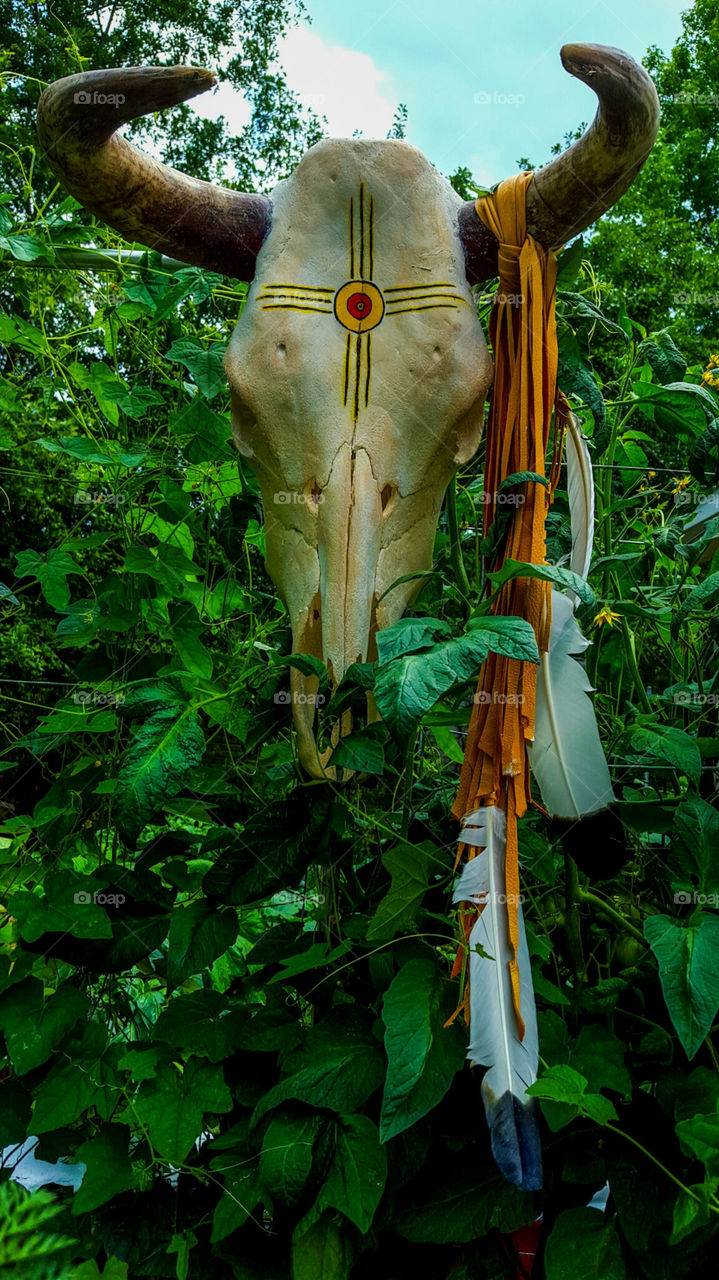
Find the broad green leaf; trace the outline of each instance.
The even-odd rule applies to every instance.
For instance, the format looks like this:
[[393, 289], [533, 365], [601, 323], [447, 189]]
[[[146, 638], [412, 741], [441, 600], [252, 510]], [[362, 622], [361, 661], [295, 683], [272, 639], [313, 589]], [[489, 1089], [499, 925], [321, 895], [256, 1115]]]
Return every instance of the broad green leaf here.
[[43, 1001], [43, 985], [31, 976], [12, 987], [0, 997], [0, 1026], [4, 1032], [8, 1055], [17, 1074], [23, 1075], [48, 1060], [70, 1034], [74, 1031], [79, 1020], [87, 1016], [88, 1006], [87, 998], [80, 992], [69, 986], [61, 986], [54, 995]]
[[662, 915], [649, 916], [644, 923], [644, 934], [657, 960], [662, 989], [669, 1014], [689, 1060], [694, 1057], [711, 1027], [719, 1006], [719, 989], [716, 982], [716, 974], [719, 967], [719, 916], [699, 911], [686, 921]]
[[660, 330], [642, 342], [638, 349], [638, 356], [644, 355], [649, 362], [659, 382], [664, 385], [682, 379], [686, 371], [686, 362], [667, 330]]
[[335, 1221], [331, 1214], [326, 1212], [304, 1232], [295, 1231], [292, 1244], [291, 1280], [349, 1280], [352, 1260], [352, 1252], [347, 1234]]
[[44, 258], [50, 262], [54, 260], [52, 246], [27, 234], [16, 234], [14, 235], [0, 235], [0, 249], [7, 251], [18, 261], [28, 262]]
[[682, 729], [669, 725], [655, 723], [653, 724], [635, 724], [629, 731], [630, 746], [636, 751], [665, 761], [680, 772], [685, 774], [694, 782], [698, 782], [701, 772], [701, 758], [696, 739]]
[[412, 926], [421, 905], [422, 899], [427, 890], [432, 872], [437, 870], [437, 850], [428, 842], [418, 845], [400, 844], [382, 854], [383, 865], [392, 878], [391, 887], [379, 904], [369, 924], [366, 937], [368, 942], [386, 942], [398, 932], [404, 932]]
[[387, 1148], [380, 1143], [377, 1128], [372, 1120], [362, 1115], [339, 1116], [334, 1123], [332, 1164], [318, 1196], [316, 1207], [319, 1211], [332, 1208], [338, 1209], [364, 1233], [369, 1231], [385, 1187], [387, 1175]]
[[128, 1272], [128, 1263], [113, 1256], [107, 1260], [101, 1273], [96, 1262], [93, 1258], [73, 1268], [69, 1275], [68, 1280], [127, 1280]]
[[709, 1207], [709, 1202], [715, 1199], [719, 1182], [719, 1178], [714, 1177], [701, 1184], [694, 1184], [687, 1189], [691, 1194], [681, 1190], [674, 1204], [673, 1226], [669, 1244], [677, 1244], [695, 1231], [710, 1224], [714, 1215]]
[[36, 442], [49, 452], [65, 454], [84, 462], [105, 466], [117, 466], [125, 468], [134, 468], [140, 465], [146, 457], [146, 450], [139, 446], [131, 451], [123, 448], [116, 441], [103, 439], [100, 446], [87, 437], [58, 438], [40, 438]]
[[674, 811], [672, 842], [672, 854], [669, 864], [673, 885], [683, 887], [691, 884], [699, 895], [719, 895], [719, 812], [704, 799], [686, 800]]
[[63, 610], [70, 600], [70, 590], [66, 579], [69, 574], [81, 574], [82, 570], [67, 552], [53, 548], [44, 557], [32, 549], [16, 553], [16, 572], [18, 577], [32, 576], [37, 579], [45, 599], [54, 609]]
[[538, 1209], [537, 1199], [530, 1193], [520, 1192], [503, 1179], [488, 1153], [484, 1160], [480, 1151], [474, 1146], [468, 1151], [452, 1151], [438, 1169], [439, 1160], [427, 1160], [421, 1172], [400, 1195], [399, 1202], [394, 1206], [393, 1219], [400, 1234], [414, 1243], [452, 1244], [473, 1241], [485, 1236], [494, 1228], [506, 1234], [536, 1219]]
[[221, 1114], [230, 1111], [233, 1105], [231, 1095], [225, 1083], [221, 1067], [191, 1058], [181, 1070], [172, 1065], [162, 1066], [155, 1077], [142, 1084], [134, 1105], [141, 1121], [147, 1125], [152, 1143], [163, 1158], [182, 1164], [203, 1128], [203, 1118], [206, 1113]]
[[44, 881], [42, 896], [21, 889], [10, 897], [9, 908], [18, 921], [21, 935], [27, 942], [33, 942], [46, 933], [70, 934], [76, 938], [96, 939], [111, 938], [112, 932], [107, 913], [102, 906], [94, 903], [94, 884], [90, 888], [83, 878], [66, 870], [47, 873]]
[[275, 1204], [291, 1206], [300, 1199], [312, 1169], [313, 1149], [319, 1126], [319, 1115], [287, 1110], [283, 1108], [271, 1120], [263, 1139], [259, 1165], [260, 1179]]
[[381, 714], [391, 729], [403, 737], [408, 736], [442, 695], [460, 681], [476, 678], [482, 664], [490, 650], [504, 652], [511, 646], [515, 656], [536, 662], [538, 657], [534, 633], [528, 623], [514, 620], [518, 628], [510, 636], [505, 629], [492, 626], [478, 628], [455, 639], [440, 642], [430, 649], [416, 653], [410, 653], [378, 665], [374, 689], [375, 698]]
[[329, 762], [333, 766], [351, 770], [355, 772], [381, 776], [384, 770], [384, 748], [381, 740], [372, 730], [373, 726], [369, 726], [367, 729], [349, 734], [341, 738], [334, 750]]
[[687, 618], [696, 612], [703, 612], [719, 595], [719, 573], [713, 573], [693, 588], [684, 598], [674, 613], [672, 621], [672, 633], [676, 635]]
[[499, 571], [488, 574], [495, 591], [507, 582], [519, 577], [532, 578], [550, 582], [561, 588], [571, 589], [584, 604], [596, 604], [596, 596], [587, 582], [571, 570], [553, 565], [537, 565], [506, 559]]
[[430, 648], [441, 638], [450, 638], [451, 630], [447, 623], [432, 617], [420, 618], [404, 618], [388, 627], [376, 632], [376, 642], [379, 661], [383, 663], [407, 653]]
[[409, 1128], [437, 1105], [448, 1091], [455, 1073], [462, 1067], [466, 1049], [457, 1025], [447, 1028], [443, 1025], [452, 1011], [453, 993], [446, 978], [436, 962], [427, 957], [404, 962], [385, 994], [382, 1011], [388, 1066], [383, 1096], [380, 1123], [380, 1138], [383, 1143]]
[[618, 1119], [615, 1107], [609, 1099], [598, 1093], [587, 1093], [588, 1082], [585, 1076], [566, 1064], [559, 1064], [545, 1070], [538, 1080], [527, 1089], [528, 1095], [565, 1104], [586, 1115], [598, 1124], [603, 1125]]
[[190, 1255], [192, 1248], [198, 1244], [197, 1237], [193, 1231], [189, 1231], [184, 1234], [175, 1233], [165, 1252], [169, 1255], [176, 1254], [176, 1280], [187, 1280], [190, 1264]]
[[202, 394], [212, 400], [220, 391], [226, 388], [227, 382], [223, 367], [224, 346], [218, 342], [208, 349], [203, 347], [195, 340], [182, 338], [174, 342], [166, 354], [169, 361], [178, 361], [187, 368]]
[[596, 1210], [587, 1208], [576, 1208], [562, 1212], [554, 1224], [546, 1246], [545, 1271], [547, 1280], [631, 1280], [631, 1274], [626, 1268], [615, 1220]]
[[512, 657], [522, 661], [538, 662], [539, 657], [533, 630], [530, 624], [522, 619], [511, 617], [496, 617], [492, 615], [485, 615], [469, 619], [467, 629], [473, 634], [481, 634], [487, 642], [490, 651]]
[[68, 1061], [64, 1059], [58, 1059], [37, 1090], [32, 1122], [32, 1131], [37, 1134], [49, 1132], [71, 1124], [91, 1107], [95, 1107], [107, 1119], [118, 1104], [118, 1080], [109, 1066], [102, 1059], [88, 1060], [80, 1058]]
[[254, 1124], [269, 1110], [290, 1099], [296, 1099], [316, 1107], [324, 1107], [344, 1113], [352, 1113], [361, 1107], [380, 1084], [384, 1076], [384, 1056], [377, 1040], [367, 1031], [336, 1011], [308, 1032], [305, 1044], [289, 1055], [284, 1062], [286, 1075], [265, 1094], [256, 1107], [253, 1118]]
[[214, 1172], [222, 1172], [225, 1166], [230, 1166], [224, 1178], [223, 1192], [216, 1204], [213, 1216], [212, 1233], [210, 1243], [214, 1244], [225, 1239], [245, 1223], [260, 1201], [263, 1191], [256, 1162], [249, 1163], [246, 1154], [239, 1163], [239, 1167], [232, 1167], [233, 1161], [232, 1152], [228, 1152], [229, 1159], [225, 1158], [213, 1163]]
[[118, 794], [115, 809], [118, 825], [126, 838], [133, 839], [159, 810], [163, 801], [178, 794], [190, 769], [201, 762], [204, 751], [204, 736], [192, 706], [176, 704], [160, 708], [136, 730], [118, 774]]
[[632, 384], [632, 390], [640, 399], [642, 412], [671, 434], [678, 432], [691, 437], [699, 437], [709, 421], [710, 425], [717, 417], [717, 403], [705, 388], [696, 384], [684, 382], [672, 382], [662, 386], [635, 380]]
[[72, 1213], [77, 1214], [91, 1211], [131, 1188], [133, 1181], [132, 1169], [128, 1151], [130, 1135], [130, 1129], [124, 1125], [111, 1124], [104, 1126], [97, 1134], [80, 1145], [76, 1152], [75, 1158], [86, 1166], [81, 1186], [74, 1196], [72, 1203]]
[[698, 1114], [679, 1122], [676, 1126], [676, 1134], [681, 1144], [714, 1173], [719, 1175], [719, 1113], [715, 1112], [706, 1115]]
[[204, 898], [173, 910], [170, 924], [167, 963], [168, 984], [172, 988], [177, 987], [189, 977], [198, 974], [231, 946], [236, 939], [238, 931], [238, 920], [236, 911], [230, 907], [219, 911]]

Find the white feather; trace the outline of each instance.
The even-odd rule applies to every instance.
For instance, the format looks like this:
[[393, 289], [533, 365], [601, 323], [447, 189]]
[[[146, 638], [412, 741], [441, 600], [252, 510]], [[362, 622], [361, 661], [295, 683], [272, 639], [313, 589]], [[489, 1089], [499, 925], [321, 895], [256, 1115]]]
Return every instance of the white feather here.
[[561, 593], [552, 591], [552, 619], [549, 650], [541, 655], [537, 682], [534, 741], [528, 745], [530, 766], [541, 792], [543, 804], [551, 816], [566, 819], [576, 819], [594, 813], [612, 803], [615, 799], [606, 760], [600, 739], [593, 705], [588, 695], [593, 690], [583, 665], [571, 655], [582, 654], [588, 645], [575, 619], [571, 602]]
[[[577, 598], [574, 592], [562, 593], [552, 590], [552, 620], [548, 653], [541, 653], [537, 681], [534, 740], [528, 747], [530, 766], [541, 792], [543, 804], [551, 816], [574, 820], [602, 809], [615, 799], [608, 768], [599, 736], [593, 704], [588, 695], [592, 690], [583, 665], [577, 658], [589, 646], [574, 617]], [[566, 440], [567, 480], [572, 532], [571, 570], [586, 578], [591, 560], [594, 527], [594, 489], [590, 455], [576, 416], [570, 413]]]
[[517, 956], [520, 978], [520, 1008], [525, 1027], [524, 1037], [520, 1041], [513, 1003], [509, 966], [512, 955], [509, 941], [505, 867], [506, 851], [506, 822], [504, 813], [492, 805], [467, 816], [459, 839], [467, 843], [467, 829], [478, 828], [481, 840], [474, 831], [472, 843], [484, 843], [484, 850], [467, 865], [454, 890], [454, 902], [481, 900], [485, 904], [470, 934], [470, 1042], [467, 1057], [474, 1063], [488, 1067], [482, 1082], [482, 1094], [492, 1138], [493, 1152], [501, 1170], [510, 1181], [527, 1188], [541, 1184], [541, 1158], [536, 1127], [526, 1090], [536, 1079], [538, 1060], [537, 1022], [530, 963], [521, 906], [518, 906], [519, 939]]
[[[591, 457], [577, 418], [570, 411], [565, 446], [566, 453], [568, 498], [571, 516], [572, 548], [570, 559], [570, 568], [581, 577], [586, 578], [591, 559], [595, 522], [594, 488]], [[577, 603], [573, 591], [570, 595]]]

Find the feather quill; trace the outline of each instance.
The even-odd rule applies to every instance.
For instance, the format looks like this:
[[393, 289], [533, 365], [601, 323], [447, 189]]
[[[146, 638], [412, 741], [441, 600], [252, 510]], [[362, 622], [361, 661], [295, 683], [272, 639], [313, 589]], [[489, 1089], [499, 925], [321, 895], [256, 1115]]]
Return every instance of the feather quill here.
[[486, 806], [467, 816], [460, 837], [463, 843], [484, 849], [466, 865], [454, 891], [454, 902], [470, 901], [481, 910], [469, 937], [470, 1027], [469, 1060], [486, 1068], [481, 1088], [494, 1158], [504, 1177], [522, 1190], [537, 1190], [542, 1183], [541, 1146], [535, 1114], [536, 1103], [525, 1094], [527, 1089], [536, 1079], [538, 1063], [538, 1036], [532, 977], [521, 906], [518, 910], [519, 938], [517, 954], [520, 976], [520, 995], [525, 1034], [520, 1039], [514, 1010], [508, 965], [512, 955], [507, 928], [505, 865], [506, 855], [506, 821], [504, 813], [495, 806]]
[[[563, 593], [552, 590], [552, 620], [548, 650], [541, 654], [537, 680], [534, 739], [528, 746], [530, 767], [540, 789], [544, 806], [552, 817], [574, 821], [609, 806], [615, 799], [606, 760], [600, 739], [593, 705], [588, 695], [592, 690], [582, 663], [577, 659], [589, 646], [574, 617], [577, 599], [573, 592]], [[586, 578], [591, 557], [594, 528], [594, 490], [590, 455], [575, 415], [569, 413], [566, 443], [567, 481], [572, 531], [571, 570]]]

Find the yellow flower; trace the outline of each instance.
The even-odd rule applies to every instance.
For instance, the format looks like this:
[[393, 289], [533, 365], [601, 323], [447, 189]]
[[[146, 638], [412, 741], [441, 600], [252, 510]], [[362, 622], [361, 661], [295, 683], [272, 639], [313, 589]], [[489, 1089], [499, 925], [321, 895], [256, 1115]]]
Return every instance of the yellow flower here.
[[654, 471], [649, 471], [648, 474], [648, 479], [652, 479], [656, 477], [656, 472]]
[[712, 354], [709, 358], [709, 366], [710, 368], [719, 366], [719, 354]]
[[598, 627], [606, 624], [613, 628], [616, 621], [620, 619], [621, 615], [611, 610], [606, 604], [594, 618], [594, 625]]
[[679, 480], [676, 476], [672, 478], [674, 486], [672, 493], [675, 494], [681, 493], [691, 482], [691, 476], [687, 476]]
[[709, 385], [713, 387], [719, 387], [719, 376], [717, 376], [718, 370], [714, 372], [711, 367], [702, 374], [701, 385]]

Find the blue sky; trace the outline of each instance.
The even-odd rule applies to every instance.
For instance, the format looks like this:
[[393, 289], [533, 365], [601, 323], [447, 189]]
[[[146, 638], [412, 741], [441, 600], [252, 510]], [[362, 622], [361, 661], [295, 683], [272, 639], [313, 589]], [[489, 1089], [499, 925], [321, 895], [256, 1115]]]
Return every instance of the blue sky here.
[[[385, 136], [398, 102], [406, 103], [409, 113], [407, 136], [445, 175], [466, 164], [481, 183], [488, 185], [516, 171], [518, 158], [526, 155], [535, 165], [546, 162], [552, 144], [571, 128], [593, 117], [595, 100], [590, 90], [565, 74], [558, 53], [563, 43], [582, 41], [614, 45], [641, 59], [651, 43], [669, 52], [681, 30], [681, 13], [691, 6], [684, 0], [554, 0], [543, 5], [535, 0], [373, 0], [305, 0], [311, 21], [290, 32], [281, 43], [280, 58], [290, 85], [317, 113], [327, 115], [330, 135], [347, 137], [357, 128], [366, 136]], [[203, 114], [221, 111], [238, 126], [246, 117], [242, 99], [222, 88], [200, 107]]]

